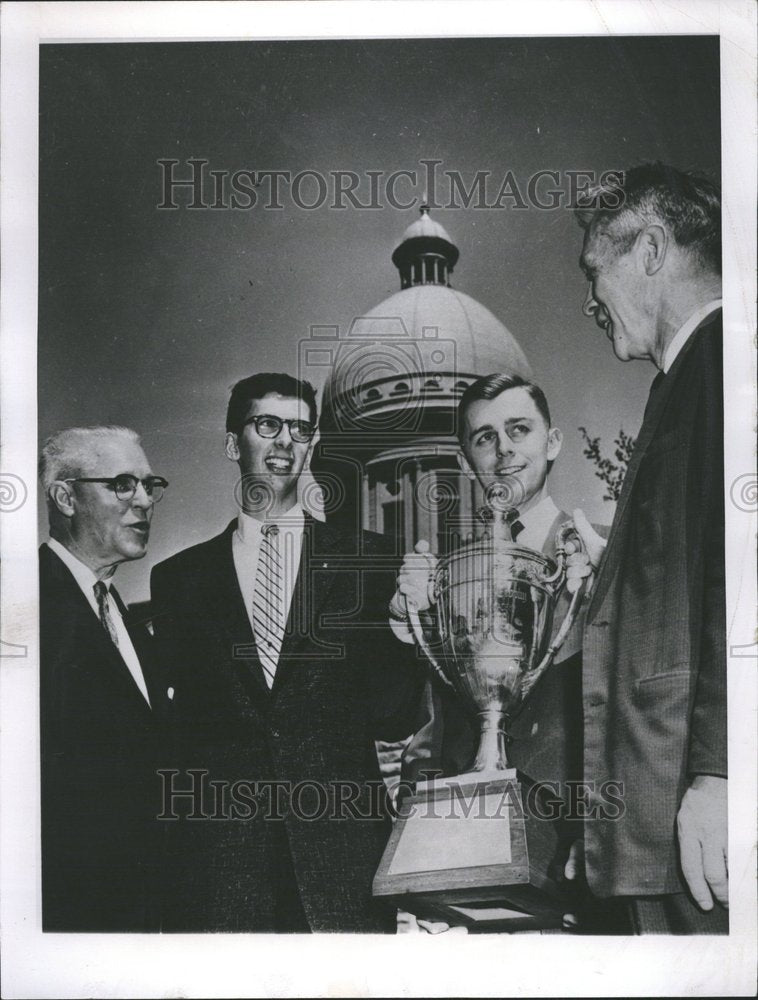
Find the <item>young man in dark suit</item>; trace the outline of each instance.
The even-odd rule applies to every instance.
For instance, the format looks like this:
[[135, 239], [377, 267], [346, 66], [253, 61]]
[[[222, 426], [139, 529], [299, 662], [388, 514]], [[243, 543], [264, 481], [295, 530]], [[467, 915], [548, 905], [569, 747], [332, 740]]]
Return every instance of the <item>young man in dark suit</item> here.
[[[486, 493], [496, 487], [512, 510], [511, 531], [514, 541], [555, 559], [556, 532], [571, 516], [556, 505], [549, 492], [548, 474], [562, 447], [562, 432], [552, 425], [548, 403], [540, 387], [518, 376], [497, 373], [480, 378], [463, 393], [458, 409], [459, 461], [465, 474], [477, 479]], [[553, 663], [535, 687], [510, 726], [509, 760], [527, 782], [546, 782], [567, 803], [569, 796], [567, 782], [581, 779], [581, 615], [568, 634]], [[456, 695], [430, 677], [426, 685], [416, 732], [403, 754], [402, 778], [410, 783], [437, 775], [451, 776], [467, 772], [477, 748], [477, 727]], [[404, 599], [411, 599], [433, 629], [436, 617], [429, 586], [437, 563], [426, 541], [419, 541], [414, 552], [406, 555], [398, 579], [398, 591], [390, 605], [393, 630], [402, 642], [413, 642], [406, 618]], [[554, 633], [563, 621], [572, 595], [591, 568], [586, 554], [574, 550], [568, 557], [568, 585], [559, 599], [555, 613]], [[575, 824], [570, 820], [556, 825], [556, 864], [559, 871], [568, 853]], [[421, 921], [422, 926], [433, 932], [446, 929], [445, 923]]]
[[586, 780], [620, 779], [625, 785], [625, 816], [617, 824], [585, 824], [584, 844], [587, 880], [596, 895], [628, 897], [640, 932], [723, 933], [728, 931], [726, 686], [720, 192], [710, 180], [657, 163], [628, 170], [621, 185], [609, 191], [597, 190], [577, 216], [585, 234], [580, 264], [590, 284], [583, 310], [604, 331], [620, 361], [649, 360], [658, 368], [605, 550], [584, 524], [585, 541], [601, 564], [586, 618], [583, 682], [585, 732], [584, 769]]
[[150, 931], [159, 929], [159, 874], [162, 827], [155, 818], [161, 809], [160, 738], [170, 700], [162, 682], [149, 633], [143, 625], [132, 623], [111, 581], [120, 563], [142, 558], [146, 553], [154, 505], [168, 483], [153, 474], [135, 432], [119, 426], [66, 429], [47, 440], [41, 452], [40, 474], [49, 509], [50, 541], [40, 547], [42, 905], [43, 931]]
[[[298, 486], [316, 430], [316, 401], [312, 387], [285, 374], [258, 374], [234, 386], [227, 411], [226, 457], [239, 465], [238, 516], [215, 538], [181, 552], [154, 568], [152, 586], [156, 635], [174, 674], [178, 772], [169, 776], [168, 804], [177, 814], [171, 837], [173, 895], [169, 929], [212, 931], [388, 931], [394, 929], [394, 914], [372, 903], [371, 883], [389, 832], [374, 739], [398, 739], [409, 734], [421, 685], [420, 668], [398, 656], [385, 616], [396, 570], [383, 539], [370, 533], [346, 532], [310, 517], [298, 503]], [[181, 789], [199, 788], [201, 781], [205, 800], [182, 798]]]

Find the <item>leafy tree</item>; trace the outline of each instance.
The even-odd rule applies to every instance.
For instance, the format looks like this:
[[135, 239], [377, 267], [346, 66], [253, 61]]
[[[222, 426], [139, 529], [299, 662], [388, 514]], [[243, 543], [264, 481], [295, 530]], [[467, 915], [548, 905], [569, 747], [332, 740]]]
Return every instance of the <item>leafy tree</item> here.
[[585, 427], [578, 427], [585, 443], [583, 453], [592, 463], [595, 467], [595, 474], [606, 485], [606, 493], [602, 499], [612, 501], [618, 500], [631, 456], [634, 448], [635, 439], [620, 429], [619, 434], [614, 442], [614, 460], [603, 456], [600, 450], [600, 437], [591, 437]]

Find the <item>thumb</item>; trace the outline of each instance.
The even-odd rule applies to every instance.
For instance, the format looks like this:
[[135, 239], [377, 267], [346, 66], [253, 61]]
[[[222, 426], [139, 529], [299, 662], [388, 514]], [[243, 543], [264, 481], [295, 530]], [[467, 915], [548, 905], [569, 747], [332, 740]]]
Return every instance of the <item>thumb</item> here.
[[585, 545], [590, 561], [594, 567], [597, 567], [605, 547], [605, 541], [594, 529], [581, 509], [575, 509], [572, 515], [572, 519], [575, 527]]

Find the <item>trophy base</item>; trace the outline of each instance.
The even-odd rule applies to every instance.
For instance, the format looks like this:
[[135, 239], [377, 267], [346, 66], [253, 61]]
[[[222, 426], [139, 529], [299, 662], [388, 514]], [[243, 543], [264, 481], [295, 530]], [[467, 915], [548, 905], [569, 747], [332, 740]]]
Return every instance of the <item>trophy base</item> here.
[[525, 816], [521, 785], [515, 778], [515, 771], [501, 771], [485, 776], [482, 772], [418, 783], [415, 793], [402, 799], [393, 830], [373, 882], [373, 895], [418, 916], [467, 926], [474, 931], [545, 929], [561, 927], [563, 914], [570, 911], [570, 901], [549, 873], [556, 856], [559, 842], [552, 823]]

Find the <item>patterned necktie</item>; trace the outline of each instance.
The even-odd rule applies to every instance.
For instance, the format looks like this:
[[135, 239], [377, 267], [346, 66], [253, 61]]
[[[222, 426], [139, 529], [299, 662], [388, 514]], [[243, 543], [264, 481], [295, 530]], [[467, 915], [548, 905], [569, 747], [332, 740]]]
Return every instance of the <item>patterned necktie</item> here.
[[117, 649], [119, 645], [116, 630], [110, 612], [108, 596], [108, 589], [103, 581], [97, 581], [93, 587], [98, 606], [100, 621]]
[[284, 611], [282, 567], [278, 544], [278, 526], [270, 525], [263, 529], [257, 565], [253, 605], [253, 616], [254, 632], [258, 655], [268, 687], [272, 687], [280, 653], [286, 624]]

